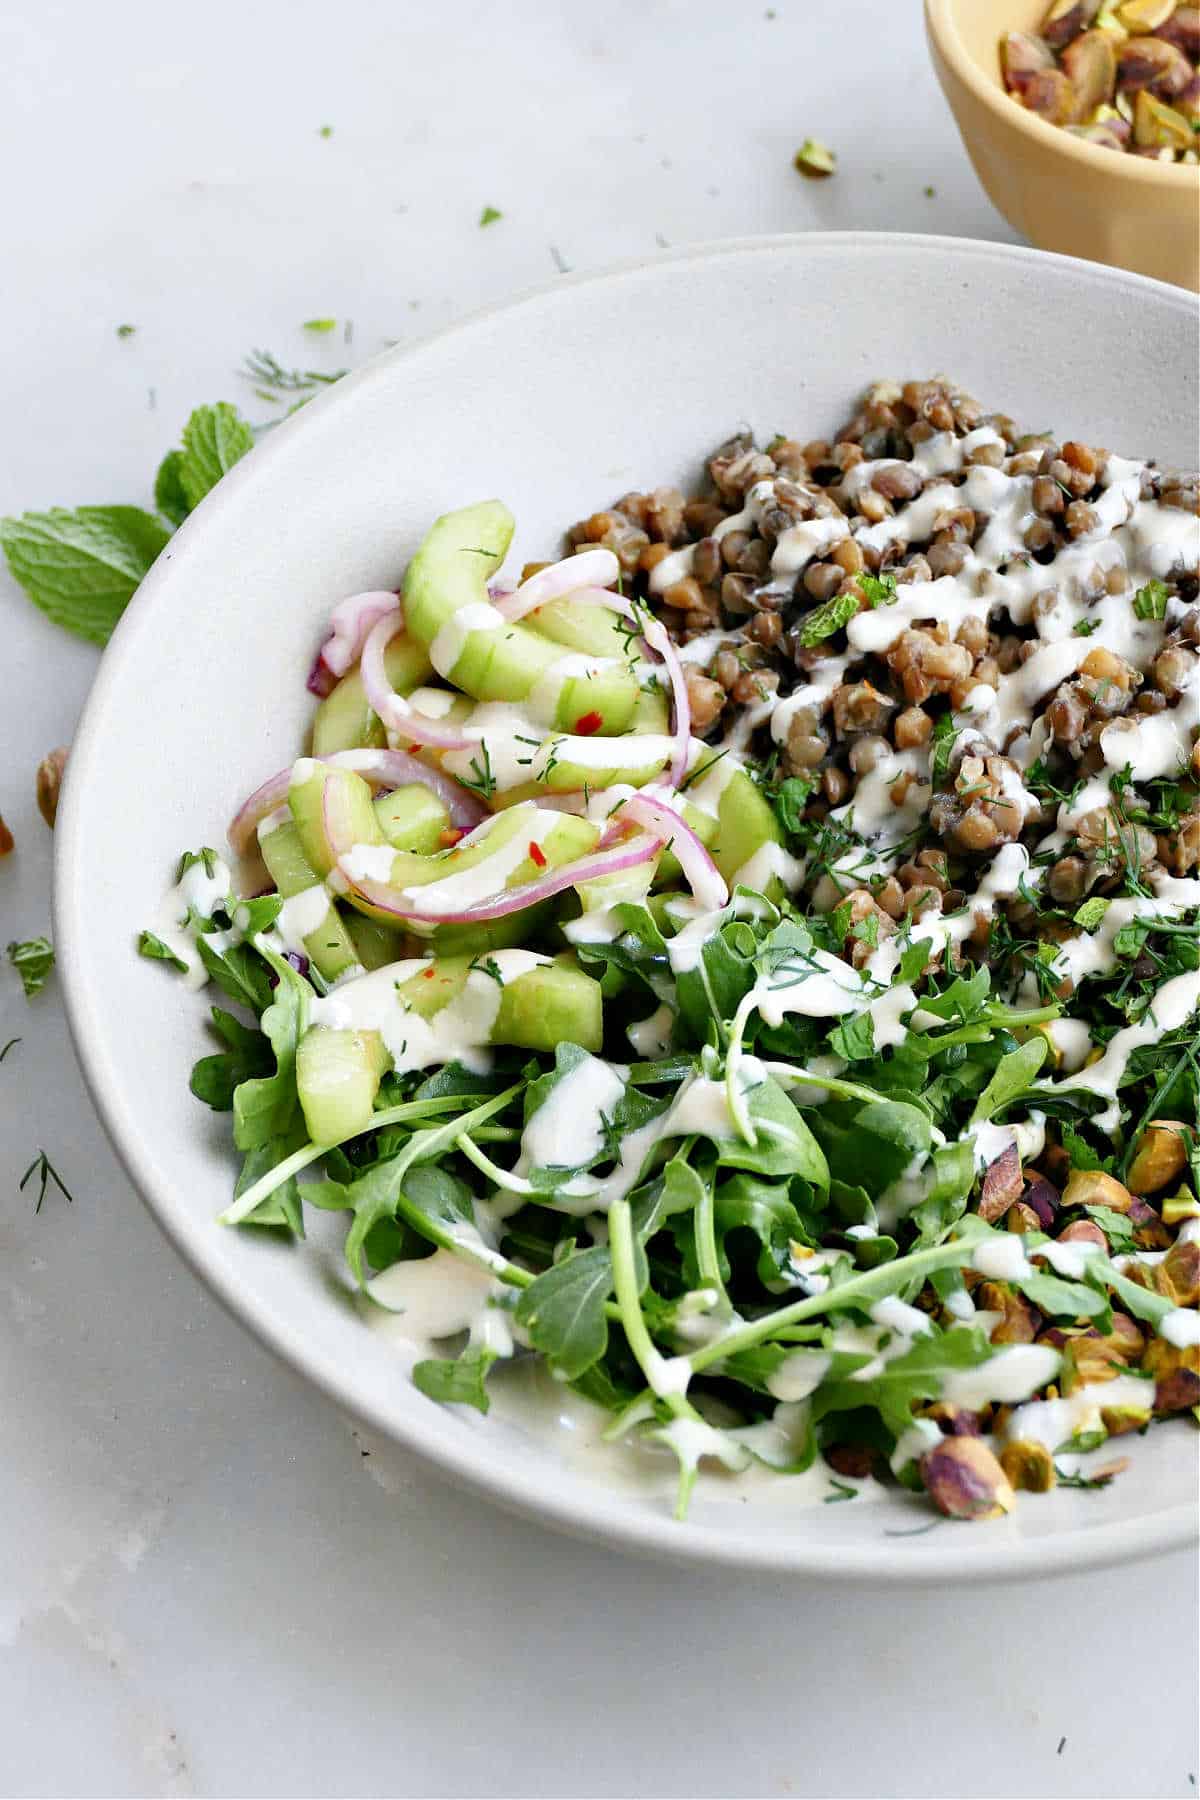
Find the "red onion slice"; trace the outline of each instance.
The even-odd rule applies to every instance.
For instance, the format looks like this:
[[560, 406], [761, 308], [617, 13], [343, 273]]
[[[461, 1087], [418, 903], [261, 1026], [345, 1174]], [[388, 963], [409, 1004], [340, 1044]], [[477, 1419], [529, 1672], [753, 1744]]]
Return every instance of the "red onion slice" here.
[[[619, 568], [616, 557], [608, 550], [599, 549], [578, 554], [539, 572], [508, 597], [498, 599], [494, 604], [507, 620], [515, 621], [550, 600], [566, 594], [580, 604], [605, 607], [637, 625], [646, 644], [660, 656], [667, 672], [674, 706], [673, 752], [669, 772], [670, 785], [677, 788], [686, 772], [690, 749], [691, 726], [690, 705], [683, 666], [676, 648], [661, 621], [607, 588], [603, 582], [617, 579]], [[546, 583], [544, 590], [536, 584]]]
[[348, 882], [349, 890], [379, 910], [399, 919], [410, 919], [432, 924], [466, 924], [490, 921], [536, 905], [573, 886], [632, 868], [654, 857], [662, 847], [659, 837], [643, 833], [618, 849], [595, 853], [547, 872], [537, 880], [503, 892], [473, 906], [449, 912], [423, 909], [410, 895], [419, 895], [420, 889], [404, 890], [366, 878], [352, 876], [347, 868], [348, 857], [339, 858], [339, 871]]
[[512, 593], [495, 596], [493, 602], [508, 620], [515, 621], [552, 600], [570, 595], [583, 588], [607, 588], [620, 577], [620, 566], [615, 554], [607, 549], [598, 547], [566, 558], [541, 570], [518, 586]]
[[[330, 766], [348, 768], [363, 776], [373, 787], [386, 789], [417, 782], [436, 794], [447, 807], [451, 824], [460, 829], [471, 829], [489, 814], [478, 798], [444, 772], [401, 750], [360, 749], [337, 752], [315, 759]], [[228, 827], [228, 841], [237, 856], [247, 854], [259, 824], [286, 801], [292, 774], [291, 766], [277, 773], [247, 798]]]
[[335, 685], [359, 660], [369, 631], [378, 620], [400, 605], [395, 592], [374, 590], [354, 595], [337, 604], [330, 615], [328, 634], [314, 662], [307, 681], [309, 691], [321, 698], [327, 697]]
[[677, 811], [649, 793], [639, 792], [625, 802], [617, 816], [630, 818], [649, 830], [659, 833], [664, 842], [668, 842], [697, 901], [707, 911], [719, 910], [728, 903], [729, 896], [727, 884], [701, 840]]
[[398, 600], [395, 611], [380, 618], [368, 634], [362, 649], [360, 665], [365, 693], [369, 704], [388, 731], [395, 731], [407, 740], [443, 749], [463, 749], [470, 741], [458, 728], [441, 726], [425, 718], [395, 691], [387, 677], [384, 661], [384, 650], [393, 637], [403, 628], [403, 617]]

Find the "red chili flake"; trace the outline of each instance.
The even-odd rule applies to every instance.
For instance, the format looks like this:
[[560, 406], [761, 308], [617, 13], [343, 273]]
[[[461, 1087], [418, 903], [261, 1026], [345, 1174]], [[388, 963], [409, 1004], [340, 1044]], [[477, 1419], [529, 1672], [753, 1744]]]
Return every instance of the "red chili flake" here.
[[576, 721], [575, 728], [576, 734], [588, 736], [592, 735], [600, 729], [603, 723], [602, 715], [598, 712], [590, 711]]
[[529, 856], [538, 868], [545, 868], [547, 860], [545, 854], [536, 842], [531, 840], [528, 846]]
[[466, 833], [463, 829], [449, 827], [442, 830], [439, 836], [439, 842], [442, 847], [449, 848], [457, 844]]
[[436, 972], [435, 968], [431, 967], [423, 971], [423, 979], [434, 979]]

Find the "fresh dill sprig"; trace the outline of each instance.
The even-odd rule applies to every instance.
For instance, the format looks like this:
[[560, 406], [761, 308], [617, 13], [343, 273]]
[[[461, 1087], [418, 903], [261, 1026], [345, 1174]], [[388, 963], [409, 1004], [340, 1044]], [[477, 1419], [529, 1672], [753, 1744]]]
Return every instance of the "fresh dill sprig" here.
[[73, 1197], [49, 1160], [44, 1150], [39, 1148], [38, 1153], [27, 1169], [19, 1184], [19, 1191], [23, 1191], [30, 1180], [36, 1173], [40, 1180], [39, 1194], [35, 1208], [35, 1214], [40, 1213], [49, 1182], [53, 1182], [69, 1203], [73, 1203]]

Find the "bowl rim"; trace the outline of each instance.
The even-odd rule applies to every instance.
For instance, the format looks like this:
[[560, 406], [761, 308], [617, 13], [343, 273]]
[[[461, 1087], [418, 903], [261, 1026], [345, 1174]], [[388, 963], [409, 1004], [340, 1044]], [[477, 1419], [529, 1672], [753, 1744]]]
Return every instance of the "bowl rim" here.
[[979, 63], [968, 51], [958, 30], [958, 9], [963, 0], [925, 0], [926, 27], [931, 43], [956, 76], [1003, 123], [1025, 134], [1051, 152], [1079, 162], [1083, 166], [1117, 179], [1127, 178], [1135, 183], [1158, 182], [1181, 193], [1196, 185], [1200, 172], [1200, 165], [1166, 164], [1122, 153], [1118, 158], [1112, 151], [1072, 135], [1060, 126], [1050, 124], [1019, 104]]
[[598, 1488], [587, 1511], [579, 1511], [564, 1494], [535, 1493], [530, 1482], [490, 1462], [484, 1442], [473, 1435], [431, 1443], [415, 1422], [396, 1419], [355, 1393], [353, 1379], [310, 1352], [302, 1332], [283, 1314], [250, 1304], [238, 1273], [214, 1265], [142, 1146], [136, 1108], [126, 1103], [127, 1084], [101, 1048], [100, 1015], [90, 990], [85, 872], [75, 851], [83, 819], [88, 766], [102, 746], [109, 691], [117, 683], [122, 642], [158, 604], [158, 591], [185, 569], [195, 537], [237, 504], [243, 487], [261, 476], [267, 463], [284, 461], [299, 431], [311, 435], [347, 397], [431, 348], [572, 288], [616, 284], [662, 265], [710, 263], [731, 256], [787, 252], [920, 250], [948, 252], [970, 263], [1013, 259], [1043, 267], [1049, 263], [1107, 286], [1151, 290], [1173, 306], [1196, 310], [1196, 298], [1177, 287], [1129, 272], [1021, 246], [932, 234], [859, 231], [790, 233], [714, 240], [547, 281], [469, 313], [442, 330], [382, 352], [277, 426], [244, 462], [230, 471], [175, 534], [127, 607], [100, 665], [76, 731], [55, 834], [52, 919], [68, 1025], [86, 1087], [118, 1159], [150, 1214], [192, 1271], [245, 1330], [346, 1413], [471, 1492], [518, 1515], [594, 1543], [679, 1564], [847, 1582], [930, 1585], [955, 1580], [999, 1581], [1034, 1575], [1044, 1577], [1127, 1561], [1183, 1547], [1198, 1530], [1195, 1509], [1188, 1502], [1154, 1514], [1151, 1523], [1133, 1519], [1028, 1539], [953, 1534], [957, 1541], [904, 1559], [871, 1540], [811, 1547], [802, 1532], [784, 1543], [759, 1542], [677, 1523], [664, 1512], [616, 1505], [621, 1495]]

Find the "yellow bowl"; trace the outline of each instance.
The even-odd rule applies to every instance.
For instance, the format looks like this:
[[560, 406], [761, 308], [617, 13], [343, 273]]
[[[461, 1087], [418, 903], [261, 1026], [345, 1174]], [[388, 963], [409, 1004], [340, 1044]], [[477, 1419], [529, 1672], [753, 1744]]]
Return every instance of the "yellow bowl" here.
[[1038, 247], [1122, 267], [1194, 290], [1200, 288], [1200, 166], [1158, 163], [1091, 144], [1030, 113], [1004, 89], [999, 52], [1000, 38], [1010, 30], [1037, 31], [1049, 0], [925, 0], [926, 27], [934, 65], [972, 164], [990, 198], [1016, 228]]

